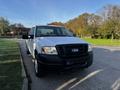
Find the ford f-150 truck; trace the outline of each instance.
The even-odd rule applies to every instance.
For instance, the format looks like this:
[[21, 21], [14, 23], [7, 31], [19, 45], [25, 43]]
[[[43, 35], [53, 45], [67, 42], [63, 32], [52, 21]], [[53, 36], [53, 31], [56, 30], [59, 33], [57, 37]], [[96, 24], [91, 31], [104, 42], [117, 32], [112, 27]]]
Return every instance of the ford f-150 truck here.
[[39, 77], [44, 75], [46, 70], [51, 69], [59, 69], [76, 68], [85, 68], [90, 67], [93, 61], [93, 57], [92, 46], [88, 43], [75, 36], [75, 35], [64, 27], [60, 26], [57, 26], [45, 25], [43, 26], [36, 26], [32, 28], [31, 29], [28, 34], [29, 35], [23, 35], [23, 39], [26, 39], [27, 53], [29, 53], [32, 55], [34, 64], [35, 70], [36, 75]]

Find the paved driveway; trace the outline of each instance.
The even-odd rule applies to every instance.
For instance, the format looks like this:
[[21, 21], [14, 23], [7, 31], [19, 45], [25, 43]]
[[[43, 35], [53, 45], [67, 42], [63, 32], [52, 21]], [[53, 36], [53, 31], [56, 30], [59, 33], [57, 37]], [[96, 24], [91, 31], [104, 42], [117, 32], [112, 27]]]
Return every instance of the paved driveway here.
[[43, 78], [38, 78], [35, 76], [33, 63], [32, 62], [31, 56], [26, 54], [26, 50], [24, 41], [22, 40], [21, 39], [20, 44], [22, 51], [23, 59], [27, 68], [28, 72], [30, 75], [32, 81], [31, 88], [33, 90], [120, 90], [120, 47], [94, 47], [94, 62], [92, 66], [87, 69], [83, 70], [71, 70], [63, 72], [55, 73], [50, 73]]

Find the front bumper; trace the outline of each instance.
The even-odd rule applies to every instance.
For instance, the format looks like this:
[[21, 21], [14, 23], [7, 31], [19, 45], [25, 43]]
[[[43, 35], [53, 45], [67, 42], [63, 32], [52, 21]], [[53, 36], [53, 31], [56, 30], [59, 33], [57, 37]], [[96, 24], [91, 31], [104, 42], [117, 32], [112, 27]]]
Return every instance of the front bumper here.
[[57, 55], [46, 55], [38, 54], [38, 63], [42, 64], [43, 65], [48, 68], [53, 68], [51, 67], [56, 68], [67, 68], [72, 67], [70, 68], [75, 67], [84, 67], [87, 63], [88, 62], [93, 60], [93, 52], [88, 52], [86, 55], [79, 57], [74, 58], [76, 57], [73, 58], [62, 58]]

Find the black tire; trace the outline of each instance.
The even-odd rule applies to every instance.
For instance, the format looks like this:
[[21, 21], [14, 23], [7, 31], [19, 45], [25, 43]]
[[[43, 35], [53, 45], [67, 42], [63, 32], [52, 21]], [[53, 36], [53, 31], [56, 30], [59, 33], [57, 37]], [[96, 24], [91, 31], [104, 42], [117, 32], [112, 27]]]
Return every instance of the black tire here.
[[36, 57], [34, 61], [34, 63], [35, 73], [37, 77], [43, 77], [45, 75], [44, 66], [42, 64], [38, 63], [38, 60], [37, 55], [35, 55]]
[[27, 43], [26, 46], [26, 53], [29, 54], [30, 54], [30, 52], [27, 46]]
[[30, 54], [29, 50], [27, 50], [27, 54]]
[[91, 66], [93, 63], [93, 59], [89, 59], [86, 63], [88, 63], [82, 68], [87, 68]]
[[27, 51], [27, 54], [30, 54], [29, 50], [27, 49], [26, 53]]

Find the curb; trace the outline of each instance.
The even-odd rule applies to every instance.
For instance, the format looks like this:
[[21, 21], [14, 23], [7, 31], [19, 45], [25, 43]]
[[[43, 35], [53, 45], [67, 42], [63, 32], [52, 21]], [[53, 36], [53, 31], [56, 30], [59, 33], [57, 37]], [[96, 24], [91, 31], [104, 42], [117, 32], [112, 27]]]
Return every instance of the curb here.
[[27, 70], [27, 68], [23, 59], [23, 57], [21, 53], [21, 47], [19, 41], [18, 43], [19, 49], [21, 62], [22, 69], [22, 73], [23, 81], [22, 90], [31, 90], [31, 81], [32, 83], [31, 78]]

